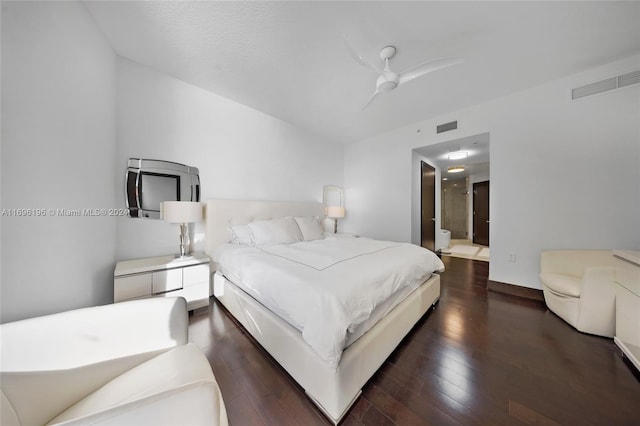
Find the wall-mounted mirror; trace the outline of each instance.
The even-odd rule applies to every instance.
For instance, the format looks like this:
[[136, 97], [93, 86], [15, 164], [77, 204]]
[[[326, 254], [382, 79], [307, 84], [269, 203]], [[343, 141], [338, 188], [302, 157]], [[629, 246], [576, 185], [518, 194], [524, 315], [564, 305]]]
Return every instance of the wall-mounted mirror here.
[[166, 201], [200, 201], [200, 187], [199, 172], [197, 168], [178, 163], [160, 160], [129, 158], [127, 167], [125, 191], [127, 207], [129, 211], [129, 216], [133, 218], [143, 217], [157, 219], [161, 219], [161, 202]]
[[342, 187], [334, 185], [325, 185], [323, 189], [323, 203], [325, 207], [333, 206], [344, 207], [344, 196]]

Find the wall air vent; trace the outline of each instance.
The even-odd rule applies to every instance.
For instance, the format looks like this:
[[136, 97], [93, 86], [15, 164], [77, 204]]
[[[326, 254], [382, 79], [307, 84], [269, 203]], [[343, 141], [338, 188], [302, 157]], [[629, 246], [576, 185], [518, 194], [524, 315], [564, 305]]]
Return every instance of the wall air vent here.
[[631, 72], [617, 77], [618, 81], [618, 87], [623, 87], [635, 84], [640, 83], [640, 70], [636, 70], [638, 71]]
[[640, 83], [640, 70], [635, 71], [589, 84], [572, 89], [571, 94], [573, 100], [592, 95]]
[[436, 132], [437, 134], [457, 129], [457, 121], [454, 121], [446, 123], [439, 125], [437, 125]]
[[617, 88], [617, 81], [616, 77], [615, 77], [586, 85], [576, 88], [572, 89], [572, 99], [576, 99], [592, 95], [610, 90]]

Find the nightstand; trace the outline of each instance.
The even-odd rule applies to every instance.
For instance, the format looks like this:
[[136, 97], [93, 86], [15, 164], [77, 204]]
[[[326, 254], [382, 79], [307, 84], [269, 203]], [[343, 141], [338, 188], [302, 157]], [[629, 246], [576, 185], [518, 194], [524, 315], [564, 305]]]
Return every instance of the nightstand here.
[[188, 309], [192, 310], [209, 304], [210, 284], [210, 259], [202, 253], [194, 253], [191, 257], [177, 258], [173, 256], [165, 256], [128, 260], [117, 262], [114, 273], [114, 302], [153, 297], [184, 297], [187, 302]]

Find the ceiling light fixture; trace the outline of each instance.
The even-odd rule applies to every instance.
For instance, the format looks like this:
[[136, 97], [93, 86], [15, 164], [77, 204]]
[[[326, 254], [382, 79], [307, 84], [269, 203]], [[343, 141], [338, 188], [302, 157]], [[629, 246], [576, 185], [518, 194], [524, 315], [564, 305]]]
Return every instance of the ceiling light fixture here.
[[467, 158], [468, 154], [468, 152], [464, 151], [457, 151], [448, 154], [448, 159], [451, 160], [458, 160]]
[[450, 173], [459, 173], [465, 171], [464, 166], [451, 166], [453, 167], [450, 167], [446, 170]]

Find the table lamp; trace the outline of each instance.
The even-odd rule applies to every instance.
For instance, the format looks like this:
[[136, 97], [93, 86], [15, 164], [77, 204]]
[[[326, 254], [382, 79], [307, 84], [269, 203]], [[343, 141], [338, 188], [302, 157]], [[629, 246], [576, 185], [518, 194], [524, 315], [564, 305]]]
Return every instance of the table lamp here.
[[345, 217], [345, 208], [342, 206], [327, 206], [326, 209], [326, 216], [333, 219], [334, 221], [334, 233], [337, 233], [337, 219]]
[[180, 225], [180, 253], [176, 257], [186, 257], [191, 256], [189, 234], [189, 223], [202, 222], [202, 204], [198, 202], [182, 201], [164, 201], [162, 204], [162, 217], [166, 223], [176, 223]]

